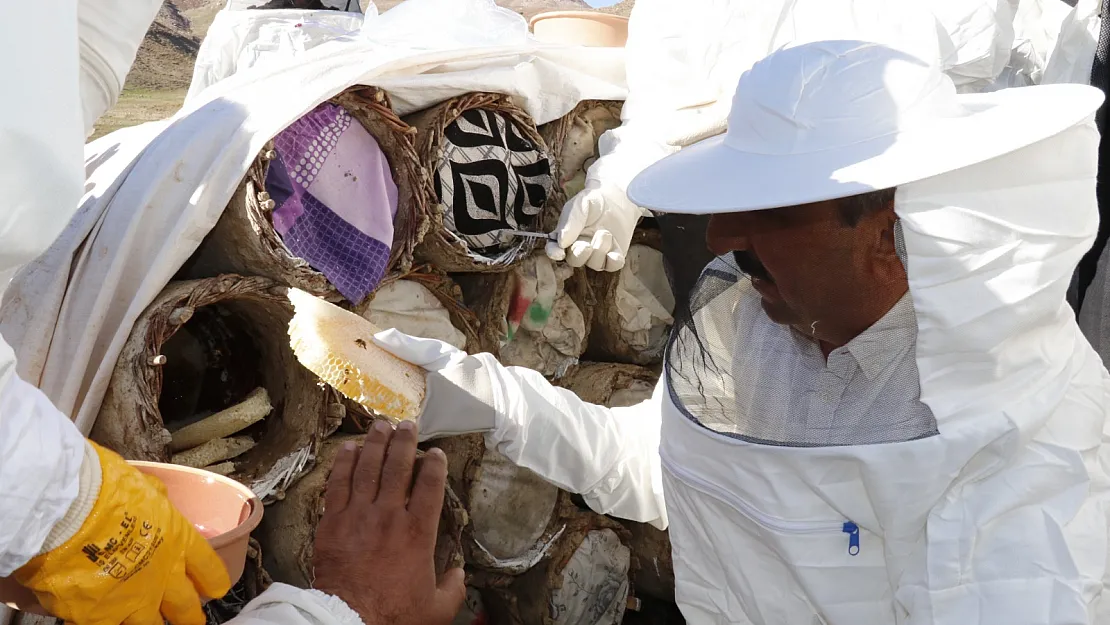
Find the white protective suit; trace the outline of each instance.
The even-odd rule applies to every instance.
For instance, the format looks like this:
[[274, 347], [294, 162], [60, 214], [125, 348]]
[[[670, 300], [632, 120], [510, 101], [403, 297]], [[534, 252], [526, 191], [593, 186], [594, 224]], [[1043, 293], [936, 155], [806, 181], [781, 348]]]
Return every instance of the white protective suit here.
[[[1109, 623], [1110, 445], [1110, 376], [1078, 327], [1065, 295], [1072, 273], [1094, 238], [1098, 219], [1095, 185], [1099, 137], [1093, 121], [1096, 99], [1084, 91], [1091, 113], [1083, 119], [1057, 120], [1068, 129], [1016, 152], [899, 188], [894, 205], [904, 233], [908, 279], [916, 316], [920, 399], [934, 414], [939, 434], [907, 442], [823, 447], [754, 443], [700, 426], [684, 398], [702, 401], [703, 394], [685, 395], [669, 374], [699, 356], [671, 348], [663, 377], [650, 401], [617, 410], [588, 404], [529, 370], [503, 367], [487, 354], [468, 356], [444, 344], [385, 332], [377, 340], [394, 354], [432, 369], [421, 432], [487, 428], [486, 444], [565, 489], [581, 493], [596, 511], [669, 527], [673, 546], [677, 601], [689, 624], [826, 625], [1067, 625]], [[761, 344], [732, 325], [737, 300], [726, 290], [696, 308], [705, 349], [747, 354]]]
[[[115, 103], [139, 46], [162, 0], [91, 0], [82, 2], [29, 2], [9, 5], [0, 27], [0, 50], [5, 59], [6, 89], [0, 103], [0, 187], [6, 192], [10, 206], [0, 213], [0, 291], [6, 286], [17, 268], [41, 254], [68, 223], [78, 207], [84, 176], [82, 147], [96, 120]], [[52, 405], [45, 395], [16, 375], [14, 352], [0, 337], [0, 501], [0, 576], [8, 576], [38, 553], [52, 527], [61, 520], [78, 495], [78, 475], [86, 448], [84, 437], [69, 418]], [[327, 625], [361, 625], [361, 619], [340, 598], [276, 583], [231, 621], [238, 624]], [[46, 97], [25, 97], [21, 94], [51, 94]]]
[[[162, 2], [154, 0], [100, 0], [96, 2], [35, 2], [7, 5], [0, 29], [0, 48], [3, 52], [6, 85], [0, 104], [0, 183], [9, 204], [0, 214], [0, 291], [6, 286], [17, 269], [43, 252], [65, 227], [76, 210], [83, 183], [82, 148], [97, 118], [114, 104], [138, 47]], [[0, 576], [6, 576], [38, 553], [52, 527], [60, 520], [78, 495], [78, 474], [87, 445], [68, 417], [57, 410], [40, 391], [16, 376], [14, 352], [0, 337], [0, 497], [6, 503], [0, 511]]]
[[[627, 45], [629, 94], [623, 110], [621, 126], [601, 136], [598, 158], [587, 172], [586, 189], [566, 203], [556, 234], [560, 239], [547, 245], [551, 258], [610, 272], [621, 268], [635, 227], [644, 212], [627, 200], [626, 189], [633, 177], [658, 160], [700, 139], [723, 131], [731, 95], [740, 75], [756, 61], [789, 42], [824, 37], [830, 22], [843, 21], [866, 22], [877, 10], [864, 1], [855, 3], [855, 16], [849, 17], [825, 0], [768, 0], [760, 3], [731, 0], [683, 0], [680, 11], [673, 0], [638, 0], [631, 13]], [[1073, 10], [1060, 0], [926, 0], [914, 4], [938, 20], [940, 63], [961, 91], [970, 92], [1045, 82], [1087, 82], [1097, 41], [1099, 0], [1081, 0]], [[884, 9], [899, 3], [881, 3]], [[827, 12], [829, 19], [815, 18]]]

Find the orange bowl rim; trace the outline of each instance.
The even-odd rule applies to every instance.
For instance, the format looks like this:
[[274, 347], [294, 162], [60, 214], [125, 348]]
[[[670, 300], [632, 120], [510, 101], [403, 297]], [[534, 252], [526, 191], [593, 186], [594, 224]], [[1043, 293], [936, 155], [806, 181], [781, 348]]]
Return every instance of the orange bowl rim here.
[[260, 523], [264, 509], [261, 500], [246, 486], [225, 476], [201, 469], [168, 463], [144, 461], [127, 461], [133, 466], [140, 469], [144, 467], [151, 468], [167, 469], [174, 472], [191, 474], [205, 477], [230, 487], [245, 497], [251, 510], [247, 518], [233, 529], [208, 539], [209, 544], [216, 549], [238, 542], [251, 533]]

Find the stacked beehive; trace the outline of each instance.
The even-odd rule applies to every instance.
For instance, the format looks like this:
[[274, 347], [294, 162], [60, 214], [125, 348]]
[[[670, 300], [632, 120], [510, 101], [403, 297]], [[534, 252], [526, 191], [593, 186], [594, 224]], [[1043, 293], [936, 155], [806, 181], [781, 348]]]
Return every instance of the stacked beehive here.
[[[263, 589], [269, 579], [305, 585], [324, 481], [338, 442], [365, 430], [373, 416], [325, 386], [295, 361], [285, 331], [293, 312], [286, 293], [291, 286], [338, 304], [378, 325], [496, 355], [505, 364], [531, 367], [590, 402], [611, 406], [633, 405], [651, 395], [674, 305], [663, 270], [657, 232], [647, 225], [637, 233], [625, 270], [607, 275], [550, 262], [537, 239], [505, 231], [549, 232], [567, 198], [581, 189], [602, 133], [620, 124], [620, 103], [585, 102], [563, 118], [539, 128], [504, 95], [477, 93], [455, 98], [404, 120], [396, 117], [384, 92], [366, 87], [349, 90], [309, 114], [298, 129], [284, 131], [260, 153], [219, 222], [178, 277], [141, 317], [120, 359], [92, 437], [130, 458], [177, 462], [225, 473], [253, 488], [268, 505], [248, 576], [210, 615], [218, 622]], [[646, 596], [674, 602], [666, 534], [592, 513], [571, 496], [486, 447], [480, 434], [433, 441], [450, 457], [450, 478], [437, 558], [442, 566], [465, 560], [472, 593], [460, 622], [486, 616], [490, 623], [615, 625]], [[341, 205], [354, 194], [368, 192], [358, 178], [384, 172], [386, 191], [374, 196], [390, 206]], [[368, 257], [356, 231], [392, 237], [371, 271], [349, 260]]]

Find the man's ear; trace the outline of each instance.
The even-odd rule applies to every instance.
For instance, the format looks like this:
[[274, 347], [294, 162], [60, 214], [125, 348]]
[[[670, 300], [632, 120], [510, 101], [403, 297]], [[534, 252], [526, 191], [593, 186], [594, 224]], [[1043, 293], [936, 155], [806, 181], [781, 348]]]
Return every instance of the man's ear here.
[[873, 229], [877, 234], [872, 241], [874, 241], [872, 270], [876, 279], [883, 282], [906, 280], [906, 273], [904, 265], [898, 255], [896, 240], [897, 216], [892, 209], [880, 211], [873, 216], [877, 219]]

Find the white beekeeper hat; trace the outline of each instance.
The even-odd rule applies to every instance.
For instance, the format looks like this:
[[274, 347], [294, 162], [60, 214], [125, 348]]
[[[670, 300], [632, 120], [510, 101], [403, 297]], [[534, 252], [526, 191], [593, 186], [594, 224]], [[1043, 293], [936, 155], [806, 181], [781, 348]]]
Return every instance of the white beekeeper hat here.
[[640, 206], [663, 212], [698, 214], [750, 211], [836, 199], [915, 182], [995, 158], [1056, 135], [1090, 116], [1104, 100], [1101, 90], [1085, 85], [1047, 85], [1004, 90], [986, 94], [957, 94], [952, 81], [935, 66], [905, 52], [884, 45], [859, 41], [823, 41], [782, 49], [759, 61], [739, 79], [728, 121], [728, 133], [699, 142], [646, 168], [628, 187], [629, 200]]

